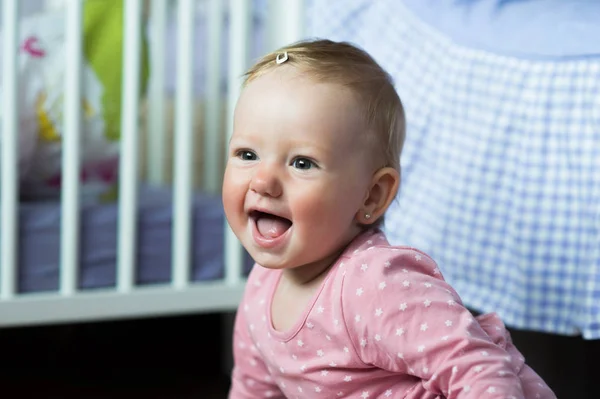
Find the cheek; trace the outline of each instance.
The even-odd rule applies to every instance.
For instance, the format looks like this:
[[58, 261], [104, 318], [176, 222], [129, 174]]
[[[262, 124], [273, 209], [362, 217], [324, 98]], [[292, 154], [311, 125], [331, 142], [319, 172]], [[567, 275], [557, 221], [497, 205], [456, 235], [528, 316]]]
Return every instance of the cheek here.
[[228, 218], [229, 219], [237, 213], [243, 210], [243, 203], [245, 196], [245, 188], [244, 179], [237, 173], [229, 168], [227, 168], [224, 175], [222, 194], [222, 200], [225, 212]]
[[338, 186], [333, 184], [325, 188], [322, 187], [318, 189], [304, 190], [295, 197], [294, 209], [294, 213], [297, 218], [311, 223], [315, 226], [320, 226], [328, 230], [335, 228], [339, 228], [350, 224], [359, 208], [362, 197], [354, 190], [345, 190], [343, 186]]

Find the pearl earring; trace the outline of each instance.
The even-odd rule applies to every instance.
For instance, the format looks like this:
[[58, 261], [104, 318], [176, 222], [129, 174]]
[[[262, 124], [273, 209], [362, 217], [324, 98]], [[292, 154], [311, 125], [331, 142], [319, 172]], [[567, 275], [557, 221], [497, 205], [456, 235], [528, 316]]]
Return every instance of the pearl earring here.
[[364, 217], [366, 218], [364, 219], [368, 219], [367, 220], [371, 218], [371, 215], [367, 213]]

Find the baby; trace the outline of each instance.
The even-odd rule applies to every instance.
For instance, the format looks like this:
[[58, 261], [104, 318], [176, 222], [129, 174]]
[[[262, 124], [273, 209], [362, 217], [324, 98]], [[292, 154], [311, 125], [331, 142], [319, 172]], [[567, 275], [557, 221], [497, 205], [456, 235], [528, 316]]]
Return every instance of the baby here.
[[555, 398], [554, 394], [524, 360], [513, 344], [501, 320], [492, 314], [474, 318], [443, 278], [433, 259], [414, 248], [390, 246], [380, 228], [384, 214], [400, 186], [400, 156], [406, 131], [402, 104], [387, 73], [365, 52], [349, 44], [322, 40], [297, 43], [266, 56], [249, 70], [235, 111], [233, 136], [230, 141], [223, 188], [224, 209], [231, 228], [256, 262], [248, 280], [246, 291], [237, 315], [234, 334], [234, 366], [230, 398], [514, 398]]

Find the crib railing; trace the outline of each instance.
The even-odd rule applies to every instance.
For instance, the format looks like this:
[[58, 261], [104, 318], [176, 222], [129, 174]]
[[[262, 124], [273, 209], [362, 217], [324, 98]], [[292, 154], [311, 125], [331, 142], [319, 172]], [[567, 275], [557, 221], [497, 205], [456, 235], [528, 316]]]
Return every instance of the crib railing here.
[[[194, 45], [194, 17], [197, 0], [149, 0], [151, 34], [150, 39], [151, 74], [147, 99], [149, 126], [146, 152], [148, 181], [157, 184], [165, 184], [163, 163], [165, 159], [165, 32], [167, 7], [177, 6], [178, 39], [173, 194], [172, 281], [163, 286], [141, 287], [135, 285], [138, 168], [140, 89], [140, 55], [144, 0], [125, 0], [123, 79], [118, 211], [119, 215], [118, 237], [117, 281], [114, 289], [86, 291], [78, 289], [80, 209], [80, 153], [82, 49], [82, 0], [65, 0], [67, 44], [65, 95], [61, 201], [61, 257], [59, 291], [36, 294], [20, 294], [17, 287], [18, 265], [18, 155], [19, 113], [17, 97], [19, 88], [17, 68], [19, 0], [3, 0], [2, 123], [0, 281], [0, 327], [192, 312], [234, 310], [243, 291], [242, 250], [231, 230], [225, 227], [225, 278], [220, 281], [194, 283], [190, 281], [193, 155], [193, 53], [200, 50]], [[240, 90], [241, 77], [249, 64], [250, 28], [252, 0], [206, 0], [208, 27], [205, 128], [203, 190], [218, 194], [225, 155], [221, 149], [223, 127], [220, 119], [223, 96], [220, 85], [223, 44], [223, 15], [229, 4], [229, 40], [227, 108], [227, 136], [231, 135], [233, 109]], [[300, 0], [269, 0], [267, 46], [269, 50], [302, 37], [304, 1]]]
[[3, 75], [2, 84], [3, 88], [2, 107], [2, 159], [1, 182], [2, 186], [1, 195], [1, 219], [2, 227], [0, 253], [1, 265], [1, 272], [0, 299], [4, 302], [13, 298], [15, 291], [15, 284], [17, 257], [17, 224], [18, 218], [16, 214], [18, 193], [17, 179], [18, 175], [18, 125], [17, 117], [18, 113], [17, 91], [19, 82], [17, 80], [17, 61], [15, 56], [18, 46], [18, 0], [3, 1], [3, 27], [4, 31], [3, 40]]

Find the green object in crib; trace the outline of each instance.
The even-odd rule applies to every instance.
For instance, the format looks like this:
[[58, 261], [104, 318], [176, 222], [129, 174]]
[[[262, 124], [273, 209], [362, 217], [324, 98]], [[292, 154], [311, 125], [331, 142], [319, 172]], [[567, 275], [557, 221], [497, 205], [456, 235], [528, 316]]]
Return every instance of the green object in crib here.
[[[123, 47], [124, 31], [124, 0], [86, 0], [83, 12], [84, 48], [84, 56], [102, 84], [104, 90], [101, 102], [103, 108], [106, 128], [105, 133], [107, 139], [116, 141], [120, 138], [122, 79]], [[145, 92], [149, 75], [148, 45], [143, 28], [146, 24], [142, 24], [142, 37], [140, 69], [140, 79], [141, 95]]]

